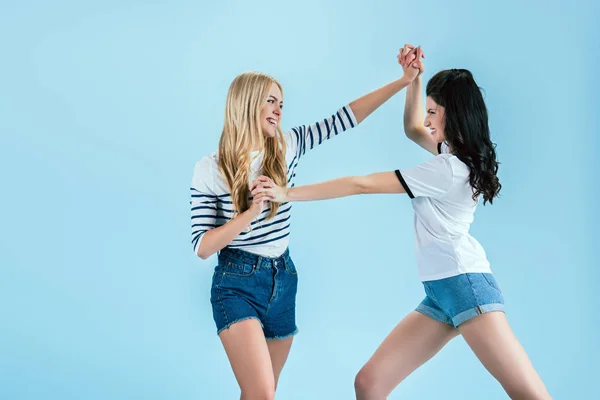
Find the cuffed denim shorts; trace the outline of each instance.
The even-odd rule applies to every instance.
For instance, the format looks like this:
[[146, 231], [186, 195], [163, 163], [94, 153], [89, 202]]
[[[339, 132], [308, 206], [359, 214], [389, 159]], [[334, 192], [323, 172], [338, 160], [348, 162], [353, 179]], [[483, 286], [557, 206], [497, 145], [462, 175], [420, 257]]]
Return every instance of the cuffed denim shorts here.
[[296, 269], [287, 249], [281, 256], [274, 258], [264, 257], [238, 249], [225, 248], [219, 252], [217, 265], [214, 272], [211, 291], [211, 300], [214, 320], [216, 324], [217, 334], [238, 322], [252, 318], [260, 322], [266, 339], [284, 339], [298, 333], [295, 318], [296, 297], [298, 280]]
[[422, 282], [425, 288], [426, 297], [415, 310], [421, 313], [441, 322], [457, 327], [466, 321], [480, 314], [493, 311], [504, 311], [504, 301], [502, 293], [493, 275], [489, 273], [467, 273], [443, 279]]

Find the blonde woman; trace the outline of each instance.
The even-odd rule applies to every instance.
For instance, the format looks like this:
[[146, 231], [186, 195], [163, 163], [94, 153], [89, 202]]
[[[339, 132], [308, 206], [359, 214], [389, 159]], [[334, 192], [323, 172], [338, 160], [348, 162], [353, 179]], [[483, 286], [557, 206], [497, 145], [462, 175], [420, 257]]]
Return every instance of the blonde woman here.
[[295, 304], [297, 285], [297, 272], [288, 250], [291, 209], [291, 203], [271, 204], [272, 195], [264, 192], [251, 198], [250, 183], [262, 174], [269, 176], [276, 184], [284, 187], [293, 185], [297, 167], [305, 153], [329, 139], [359, 124], [376, 109], [411, 82], [417, 74], [402, 77], [346, 105], [327, 118], [310, 125], [302, 125], [283, 133], [280, 127], [283, 110], [283, 91], [281, 85], [269, 75], [251, 72], [242, 74], [234, 79], [227, 95], [224, 126], [217, 153], [206, 156], [196, 163], [191, 187], [192, 221], [192, 244], [197, 255], [204, 260], [218, 251], [218, 264], [215, 268], [211, 291], [211, 301], [217, 330], [241, 390], [241, 399], [273, 399], [280, 373], [285, 363], [297, 330], [295, 319]]

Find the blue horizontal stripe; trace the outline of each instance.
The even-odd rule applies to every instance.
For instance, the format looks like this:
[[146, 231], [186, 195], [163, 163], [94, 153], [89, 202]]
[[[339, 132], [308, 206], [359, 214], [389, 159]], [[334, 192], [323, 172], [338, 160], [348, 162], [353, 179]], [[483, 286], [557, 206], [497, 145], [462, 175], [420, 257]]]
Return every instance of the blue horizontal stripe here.
[[192, 216], [192, 220], [195, 219], [201, 218], [214, 219], [231, 219], [229, 218], [224, 216], [212, 215], [195, 215], [197, 216]]
[[347, 117], [349, 121], [352, 128], [356, 127], [355, 126], [350, 115], [349, 115], [346, 105], [345, 107], [344, 105], [343, 110]]
[[338, 117], [338, 121], [339, 119], [342, 129], [342, 131], [345, 131], [346, 130], [345, 123], [344, 125], [343, 120], [339, 114], [339, 110], [336, 114]]
[[192, 234], [190, 235], [195, 236], [197, 234], [199, 234], [207, 232], [209, 230], [199, 230], [192, 232]]
[[337, 136], [339, 132], [338, 133], [336, 118], [337, 113], [336, 115], [332, 115], [332, 124], [334, 131], [334, 135]]
[[[289, 207], [286, 209], [281, 209], [284, 207], [280, 207], [280, 209], [275, 216], [281, 215], [282, 214], [291, 210], [291, 205], [290, 203], [281, 203], [281, 206], [287, 205], [289, 204]], [[253, 224], [250, 225], [254, 225], [266, 220], [267, 217], [265, 215], [265, 217], [251, 223]]]
[[302, 142], [303, 138], [301, 134], [298, 129], [299, 128], [292, 128], [292, 130], [295, 134], [297, 139], [297, 150], [296, 154], [298, 155], [302, 147]]
[[287, 225], [281, 228], [264, 233], [263, 234], [244, 239], [235, 239], [234, 242], [243, 242], [250, 241], [258, 239], [265, 237], [274, 233], [280, 232], [290, 227], [290, 224], [287, 224]]
[[302, 125], [299, 129], [301, 134], [302, 142], [302, 150], [301, 150], [303, 154], [305, 153], [306, 149], [306, 144], [305, 127], [303, 126]]
[[201, 202], [196, 201], [196, 204], [218, 204], [218, 200], [214, 199], [216, 200], [206, 201], [199, 201]]
[[[228, 201], [217, 199], [209, 201], [201, 201], [202, 204], [234, 204], [230, 201]], [[193, 198], [197, 196], [192, 195], [191, 197]]]
[[215, 207], [210, 207], [202, 205], [201, 206], [197, 206], [192, 208], [191, 211], [193, 211], [197, 209], [202, 209], [202, 208], [206, 209], [210, 209], [218, 212], [233, 213], [233, 210], [231, 209], [227, 209], [218, 205]]
[[319, 146], [323, 141], [322, 136], [322, 132], [321, 127], [319, 123], [316, 124], [319, 136], [318, 142]]
[[[205, 214], [201, 215], [192, 215], [191, 220], [202, 218], [213, 219], [230, 220], [232, 217], [232, 215], [226, 216], [228, 215], [210, 215]], [[290, 210], [291, 210], [291, 206], [290, 202], [280, 203], [280, 209], [275, 216], [280, 215]], [[270, 211], [270, 207], [261, 213], [261, 215], [265, 214], [264, 217], [253, 222], [250, 224], [255, 225], [267, 219], [266, 214]], [[290, 207], [284, 208], [287, 204]]]
[[269, 223], [270, 224], [261, 225], [255, 228], [250, 232], [241, 232], [240, 235], [245, 235], [252, 234], [252, 233], [272, 226], [278, 224], [283, 223], [287, 221], [291, 218], [291, 215], [288, 215], [287, 217], [280, 220]]
[[190, 190], [195, 191], [199, 193], [203, 196], [208, 197], [214, 197], [221, 198], [231, 196], [231, 194], [213, 195], [208, 195], [203, 192], [196, 189], [192, 187], [190, 187]]
[[299, 162], [299, 160], [297, 160], [295, 164], [291, 169], [292, 170], [288, 169], [288, 173], [289, 175], [290, 171], [294, 171], [297, 166]]
[[191, 244], [195, 247], [198, 241], [202, 235], [204, 233], [202, 233], [198, 234], [194, 239], [193, 237]]
[[330, 138], [330, 134], [331, 130], [329, 126], [328, 120], [326, 118], [324, 121], [327, 133], [326, 139], [328, 140]]
[[201, 194], [194, 194], [190, 195], [193, 197], [202, 198], [204, 197], [205, 198], [217, 199], [217, 197], [216, 195], [212, 195], [204, 194], [196, 189], [190, 188], [190, 190], [200, 193]]
[[208, 209], [217, 211], [217, 207], [205, 206], [199, 206], [191, 208], [191, 211], [193, 211], [201, 209]]
[[195, 224], [191, 225], [191, 227], [192, 229], [196, 227], [208, 227], [212, 229], [217, 227], [217, 225], [213, 224]]
[[288, 172], [291, 168], [292, 170], [292, 166], [294, 163], [295, 160], [296, 162], [297, 156], [294, 156], [294, 157], [288, 167]]
[[276, 241], [284, 238], [288, 236], [289, 236], [290, 232], [288, 232], [283, 235], [272, 239], [271, 239], [255, 243], [248, 244], [234, 245], [230, 245], [227, 247], [243, 247], [260, 245]]

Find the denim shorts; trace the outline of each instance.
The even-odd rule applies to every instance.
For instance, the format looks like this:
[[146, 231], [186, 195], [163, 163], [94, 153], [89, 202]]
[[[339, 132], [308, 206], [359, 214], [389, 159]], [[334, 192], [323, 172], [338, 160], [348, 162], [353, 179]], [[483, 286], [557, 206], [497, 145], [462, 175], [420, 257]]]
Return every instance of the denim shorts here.
[[439, 321], [456, 327], [475, 316], [492, 311], [504, 311], [504, 301], [502, 293], [492, 274], [488, 273], [466, 273], [443, 279], [422, 282], [425, 288], [426, 296], [416, 309], [416, 311]]
[[225, 329], [238, 322], [252, 318], [260, 321], [266, 339], [284, 339], [297, 333], [295, 318], [295, 313], [297, 286], [298, 281], [297, 272], [287, 250], [280, 256], [276, 258], [263, 257], [237, 249], [226, 248], [220, 251], [212, 282], [211, 299], [213, 314], [218, 334]]

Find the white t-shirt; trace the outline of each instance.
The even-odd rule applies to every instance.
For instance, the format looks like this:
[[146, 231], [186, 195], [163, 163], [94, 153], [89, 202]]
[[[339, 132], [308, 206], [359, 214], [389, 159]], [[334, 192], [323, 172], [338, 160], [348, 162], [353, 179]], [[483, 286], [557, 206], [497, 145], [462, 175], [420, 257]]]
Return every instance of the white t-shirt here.
[[[218, 167], [217, 154], [213, 153], [197, 162], [195, 166], [191, 186], [191, 206], [192, 246], [196, 254], [204, 234], [208, 231], [223, 225], [233, 217], [233, 204], [228, 186]], [[302, 125], [294, 128], [284, 134], [286, 149], [286, 158], [288, 187], [293, 187], [298, 164], [306, 152], [314, 148], [342, 132], [355, 127], [358, 124], [351, 108], [348, 104], [329, 117], [310, 125]], [[289, 244], [291, 209], [292, 203], [281, 203], [275, 217], [269, 220], [265, 219], [270, 209], [269, 205], [264, 211], [251, 225], [252, 229], [241, 232], [227, 247], [240, 249], [266, 257], [277, 257], [284, 253]], [[261, 174], [263, 154], [254, 153], [248, 185]]]
[[469, 168], [454, 155], [448, 153], [448, 147], [445, 143], [437, 148], [440, 153], [431, 160], [413, 168], [396, 171], [397, 176], [412, 201], [412, 205], [415, 212], [415, 252], [421, 281], [438, 280], [466, 273], [490, 273], [491, 269], [483, 247], [469, 233], [469, 229], [474, 219], [474, 213], [478, 203], [472, 198], [473, 190], [469, 182]]

